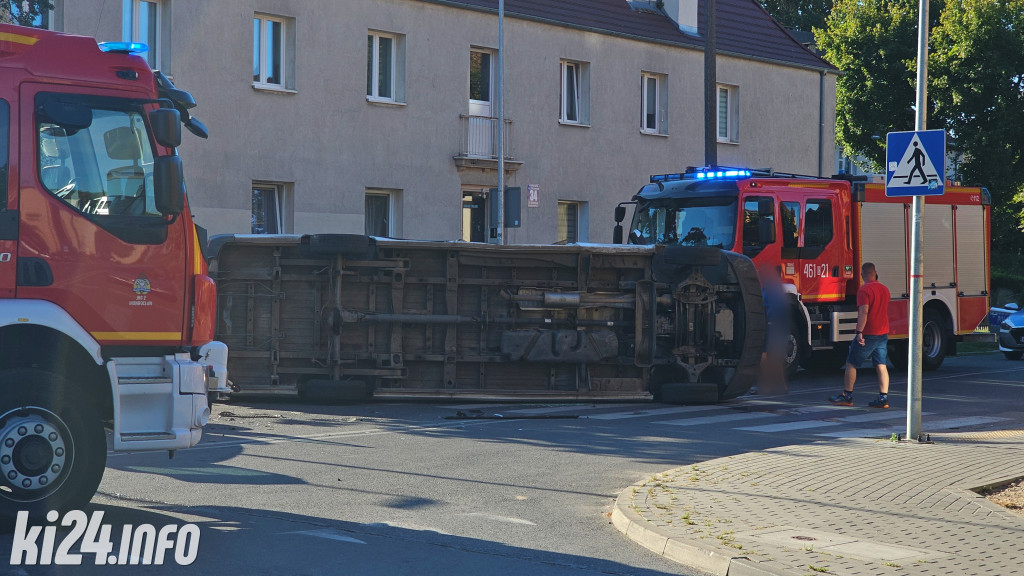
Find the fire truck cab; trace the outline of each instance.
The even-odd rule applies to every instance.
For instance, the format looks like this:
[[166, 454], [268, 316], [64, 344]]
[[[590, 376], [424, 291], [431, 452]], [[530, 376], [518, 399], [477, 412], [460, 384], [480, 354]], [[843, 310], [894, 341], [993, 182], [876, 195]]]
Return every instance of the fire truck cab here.
[[0, 519], [20, 511], [41, 512], [79, 507], [92, 497], [104, 472], [107, 450], [104, 428], [110, 429], [114, 451], [177, 450], [197, 444], [209, 416], [208, 395], [227, 391], [227, 347], [212, 339], [217, 295], [201, 250], [205, 234], [194, 225], [186, 200], [181, 159], [176, 153], [183, 126], [202, 136], [206, 130], [187, 113], [196, 102], [136, 54], [144, 45], [97, 45], [94, 39], [0, 24], [0, 236]]
[[[791, 319], [786, 364], [790, 375], [802, 364], [809, 368], [836, 368], [844, 362], [845, 352], [854, 335], [856, 320], [856, 293], [861, 284], [860, 265], [866, 262], [875, 263], [880, 279], [893, 296], [889, 307], [891, 359], [898, 367], [906, 363], [909, 326], [910, 198], [886, 198], [883, 184], [838, 177], [826, 179], [758, 170], [689, 168], [685, 173], [657, 175], [631, 199], [635, 207], [627, 238], [623, 239], [624, 204], [616, 210], [615, 241], [636, 244], [665, 244], [718, 246], [747, 255], [759, 266], [775, 266], [789, 295]], [[957, 338], [973, 333], [988, 311], [989, 227], [990, 197], [985, 188], [947, 186], [945, 195], [927, 198], [925, 211], [924, 369], [938, 369], [947, 354], [955, 354]]]

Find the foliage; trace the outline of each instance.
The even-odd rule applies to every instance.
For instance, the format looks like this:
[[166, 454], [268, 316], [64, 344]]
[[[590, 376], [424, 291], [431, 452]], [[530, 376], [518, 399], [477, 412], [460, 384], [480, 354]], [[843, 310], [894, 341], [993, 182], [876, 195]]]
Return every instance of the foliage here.
[[833, 4], [832, 0], [762, 0], [762, 4], [767, 11], [786, 28], [810, 32], [814, 29], [824, 27], [826, 18]]
[[4, 0], [0, 2], [0, 22], [17, 24], [22, 26], [33, 27], [37, 27], [42, 20], [42, 16], [55, 8], [49, 0]]
[[992, 225], [995, 249], [1012, 254], [1024, 254], [1024, 163], [1024, 70], [1024, 0], [959, 0], [948, 2], [941, 16], [940, 24], [931, 34], [932, 50], [929, 60], [930, 96], [935, 102], [935, 126], [945, 126], [949, 134], [947, 148], [962, 158], [959, 177], [965, 182], [983, 184], [989, 188], [993, 201]]
[[885, 159], [885, 136], [888, 132], [914, 129], [914, 111], [916, 74], [917, 34], [917, 0], [836, 0], [824, 28], [815, 30], [817, 44], [827, 60], [843, 72], [837, 80], [837, 140], [848, 156], [864, 155], [872, 165], [867, 168], [879, 173]]

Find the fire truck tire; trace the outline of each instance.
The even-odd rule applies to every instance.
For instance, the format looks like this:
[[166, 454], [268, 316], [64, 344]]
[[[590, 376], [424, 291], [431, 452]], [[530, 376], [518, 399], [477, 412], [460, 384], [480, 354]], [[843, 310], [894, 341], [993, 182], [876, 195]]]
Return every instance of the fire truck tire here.
[[793, 325], [787, 337], [788, 341], [785, 348], [784, 367], [784, 375], [787, 380], [792, 379], [796, 374], [801, 363], [801, 359], [806, 356], [806, 349], [807, 345], [804, 341], [805, 337], [800, 334], [800, 323], [794, 320]]
[[106, 464], [106, 439], [100, 416], [95, 406], [80, 395], [72, 383], [59, 376], [37, 369], [13, 369], [0, 372], [0, 462], [0, 522], [9, 521], [20, 510], [26, 510], [33, 516], [40, 516], [51, 510], [82, 509], [98, 489]]
[[929, 308], [924, 310], [922, 338], [923, 344], [922, 369], [928, 371], [937, 370], [943, 363], [951, 336], [951, 331], [945, 316], [937, 310]]

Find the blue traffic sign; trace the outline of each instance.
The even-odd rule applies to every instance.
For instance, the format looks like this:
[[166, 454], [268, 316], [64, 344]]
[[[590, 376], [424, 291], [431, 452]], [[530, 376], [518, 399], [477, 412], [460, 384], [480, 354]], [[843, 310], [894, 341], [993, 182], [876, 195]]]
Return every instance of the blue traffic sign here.
[[925, 131], [891, 132], [887, 134], [886, 171], [886, 195], [891, 197], [898, 196], [914, 196], [943, 195], [945, 186], [945, 130], [927, 130]]

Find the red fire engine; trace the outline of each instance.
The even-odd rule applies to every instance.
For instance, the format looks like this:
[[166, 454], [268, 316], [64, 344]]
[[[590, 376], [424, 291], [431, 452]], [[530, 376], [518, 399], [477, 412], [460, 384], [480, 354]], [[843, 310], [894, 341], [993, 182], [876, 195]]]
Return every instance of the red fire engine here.
[[174, 149], [180, 144], [182, 124], [205, 138], [205, 128], [187, 113], [196, 102], [134, 53], [144, 45], [98, 45], [93, 39], [0, 24], [0, 308], [0, 516], [13, 516], [18, 510], [43, 511], [81, 506], [93, 496], [104, 470], [107, 450], [104, 427], [111, 428], [114, 451], [175, 450], [196, 445], [209, 416], [208, 394], [227, 390], [227, 347], [213, 340], [216, 296], [201, 249], [204, 234], [193, 223], [185, 197], [181, 162]]
[[[898, 366], [906, 363], [909, 326], [910, 198], [886, 198], [884, 184], [840, 178], [824, 179], [763, 171], [689, 168], [686, 173], [657, 175], [634, 196], [635, 211], [626, 242], [634, 244], [666, 244], [718, 246], [747, 255], [758, 265], [775, 265], [791, 298], [792, 325], [786, 363], [791, 375], [800, 363], [807, 367], [838, 368], [854, 335], [857, 314], [855, 301], [862, 263], [874, 262], [881, 281], [893, 294], [889, 309], [891, 358]], [[946, 186], [945, 195], [927, 197], [924, 218], [924, 369], [938, 369], [947, 354], [955, 354], [957, 340], [973, 332], [988, 312], [990, 195], [983, 187]], [[620, 205], [615, 214], [618, 224], [625, 218], [625, 207]], [[616, 225], [616, 242], [622, 242], [622, 225]]]

